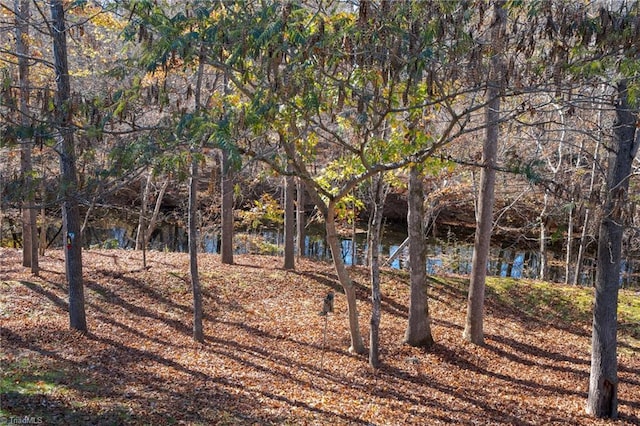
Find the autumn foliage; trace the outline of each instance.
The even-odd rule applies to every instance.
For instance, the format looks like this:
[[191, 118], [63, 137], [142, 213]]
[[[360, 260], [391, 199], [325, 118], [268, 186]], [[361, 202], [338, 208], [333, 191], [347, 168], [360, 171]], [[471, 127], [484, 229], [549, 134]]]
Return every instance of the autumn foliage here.
[[[191, 333], [191, 300], [187, 254], [152, 252], [147, 254], [148, 269], [142, 269], [141, 253], [130, 251], [87, 250], [84, 254], [88, 335], [69, 330], [63, 254], [53, 250], [41, 259], [42, 274], [36, 278], [20, 265], [20, 251], [0, 248], [2, 398], [2, 419], [24, 416], [41, 417], [45, 424], [376, 424], [380, 425], [455, 424], [610, 424], [585, 415], [584, 406], [588, 387], [590, 350], [589, 315], [554, 316], [553, 305], [537, 312], [526, 312], [507, 300], [504, 293], [488, 291], [485, 346], [472, 345], [461, 338], [465, 315], [467, 277], [430, 277], [430, 308], [435, 346], [427, 352], [401, 344], [406, 326], [409, 287], [407, 272], [382, 270], [381, 367], [372, 371], [365, 357], [350, 354], [345, 301], [330, 264], [301, 260], [296, 271], [282, 270], [280, 257], [239, 255], [235, 265], [222, 265], [217, 255], [199, 255], [204, 305], [205, 343], [194, 343]], [[620, 424], [638, 424], [640, 417], [640, 362], [638, 340], [622, 339], [619, 357]], [[370, 315], [367, 269], [352, 268], [364, 319]], [[336, 291], [334, 312], [329, 315], [326, 345], [323, 338], [324, 317], [319, 315], [325, 295]], [[508, 291], [519, 292], [517, 282]]]

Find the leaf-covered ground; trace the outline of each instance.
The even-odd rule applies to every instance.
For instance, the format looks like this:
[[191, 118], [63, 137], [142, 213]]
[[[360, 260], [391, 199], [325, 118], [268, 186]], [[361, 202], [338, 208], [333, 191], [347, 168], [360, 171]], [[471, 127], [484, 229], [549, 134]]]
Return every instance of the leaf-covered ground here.
[[[486, 345], [479, 347], [461, 340], [465, 315], [467, 279], [456, 277], [434, 277], [431, 282], [430, 302], [436, 346], [427, 352], [401, 344], [407, 317], [408, 277], [403, 271], [383, 271], [383, 314], [381, 326], [382, 368], [372, 371], [365, 357], [349, 354], [345, 299], [337, 293], [334, 314], [325, 319], [317, 314], [327, 290], [338, 289], [331, 264], [303, 261], [292, 272], [281, 270], [281, 258], [264, 256], [236, 256], [237, 265], [221, 265], [217, 255], [200, 255], [199, 260], [204, 296], [206, 343], [194, 343], [191, 338], [191, 301], [187, 254], [148, 252], [149, 269], [143, 270], [140, 252], [93, 250], [83, 252], [89, 334], [85, 335], [69, 330], [62, 252], [50, 251], [41, 261], [42, 275], [34, 278], [21, 265], [20, 251], [0, 248], [2, 398], [1, 417], [6, 423], [27, 417], [48, 424], [198, 424], [385, 425], [448, 424], [581, 425], [611, 423], [586, 416], [584, 409], [588, 387], [590, 355], [589, 310], [576, 302], [591, 290], [543, 286], [523, 280], [495, 282], [489, 286], [485, 321]], [[619, 349], [619, 424], [640, 424], [640, 346], [636, 328], [628, 327]], [[361, 328], [367, 336], [369, 309], [366, 269], [352, 269], [358, 287]], [[637, 296], [630, 292], [620, 295], [637, 313]]]

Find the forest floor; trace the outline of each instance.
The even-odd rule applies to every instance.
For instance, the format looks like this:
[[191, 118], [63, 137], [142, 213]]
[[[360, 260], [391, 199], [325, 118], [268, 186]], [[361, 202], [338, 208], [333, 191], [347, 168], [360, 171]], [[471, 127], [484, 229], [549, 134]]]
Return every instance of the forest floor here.
[[[204, 299], [206, 341], [200, 345], [191, 339], [191, 299], [187, 254], [148, 252], [148, 269], [142, 269], [141, 252], [114, 250], [88, 250], [83, 252], [86, 306], [89, 334], [69, 330], [63, 252], [51, 250], [41, 260], [42, 274], [33, 277], [21, 264], [20, 251], [0, 248], [1, 386], [0, 423], [25, 423], [87, 425], [236, 425], [302, 424], [315, 425], [433, 425], [437, 424], [606, 425], [613, 423], [585, 415], [590, 363], [590, 312], [592, 290], [524, 280], [490, 279], [487, 290], [485, 329], [486, 345], [478, 346], [462, 341], [468, 279], [454, 275], [430, 278], [430, 308], [435, 346], [427, 351], [402, 345], [407, 318], [408, 273], [389, 269], [383, 270], [383, 312], [381, 326], [381, 368], [373, 370], [364, 356], [350, 354], [345, 301], [330, 263], [302, 260], [295, 271], [283, 271], [281, 257], [237, 255], [235, 265], [221, 265], [217, 255], [200, 255], [199, 263]], [[640, 296], [626, 289], [620, 295], [619, 392], [619, 425], [640, 424]], [[370, 310], [367, 269], [351, 268], [358, 290], [361, 328], [367, 340]], [[335, 312], [327, 317], [319, 316], [323, 298], [331, 289], [336, 291]]]

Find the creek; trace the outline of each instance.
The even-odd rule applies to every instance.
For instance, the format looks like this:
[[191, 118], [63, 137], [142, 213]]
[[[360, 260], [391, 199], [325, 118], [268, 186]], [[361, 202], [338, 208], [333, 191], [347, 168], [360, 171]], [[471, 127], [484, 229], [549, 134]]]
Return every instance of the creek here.
[[[437, 238], [430, 238], [427, 242], [427, 274], [443, 273], [467, 275], [471, 272], [473, 250], [472, 236], [461, 235], [451, 228]], [[488, 275], [516, 278], [539, 278], [540, 255], [538, 251], [519, 247], [515, 244], [502, 243], [491, 246]], [[283, 247], [283, 234], [281, 230], [265, 229], [254, 232], [235, 232], [235, 254], [260, 254], [281, 255]], [[135, 229], [121, 226], [115, 226], [110, 228], [90, 228], [86, 234], [86, 246], [97, 247], [131, 249], [135, 246]], [[406, 237], [406, 232], [401, 229], [389, 227], [384, 229], [380, 250], [384, 260], [392, 260], [385, 265], [398, 269], [406, 269], [408, 265], [408, 248], [401, 246]], [[188, 251], [187, 229], [174, 225], [164, 225], [153, 234], [148, 247], [153, 250], [184, 252]], [[366, 233], [356, 233], [355, 243], [351, 237], [341, 237], [341, 255], [346, 265], [366, 265]], [[321, 260], [331, 261], [331, 254], [321, 228], [313, 227], [308, 230], [304, 245], [305, 257]], [[562, 253], [549, 252], [547, 280], [561, 282], [564, 278], [564, 265]], [[199, 247], [204, 253], [219, 253], [220, 243], [219, 236], [214, 229], [201, 232]], [[595, 265], [593, 259], [586, 259], [586, 266], [579, 282], [583, 285], [592, 285], [595, 278]], [[625, 263], [622, 270], [627, 270], [629, 265]], [[625, 284], [621, 277], [621, 285]]]

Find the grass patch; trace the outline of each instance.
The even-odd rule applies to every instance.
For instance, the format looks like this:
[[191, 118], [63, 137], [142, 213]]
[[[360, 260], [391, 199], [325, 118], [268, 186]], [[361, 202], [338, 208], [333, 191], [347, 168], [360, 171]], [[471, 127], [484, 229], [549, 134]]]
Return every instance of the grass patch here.
[[503, 278], [487, 277], [488, 292], [500, 303], [522, 312], [531, 319], [547, 322], [560, 321], [565, 324], [589, 321], [591, 316], [592, 292], [591, 288], [577, 287], [572, 287], [545, 282], [526, 280], [518, 280], [511, 278]]
[[[487, 277], [487, 295], [496, 301], [499, 306], [510, 308], [519, 315], [523, 314], [531, 320], [551, 324], [557, 324], [567, 326], [578, 324], [591, 324], [592, 319], [593, 291], [592, 287], [581, 287], [531, 280], [519, 280], [511, 278]], [[622, 342], [640, 348], [640, 298], [634, 290], [619, 289], [618, 309], [619, 337]]]
[[[82, 425], [91, 420], [91, 424], [121, 424], [131, 417], [128, 409], [120, 404], [110, 404], [103, 398], [99, 396], [100, 386], [87, 376], [53, 363], [48, 363], [40, 360], [40, 356], [34, 353], [28, 353], [18, 358], [14, 358], [3, 352], [0, 356], [1, 360], [0, 389], [0, 419], [6, 422], [27, 422], [36, 423]], [[92, 423], [97, 419], [102, 419], [105, 423]], [[103, 407], [96, 413], [95, 406]], [[91, 395], [89, 399], [80, 395]]]
[[47, 393], [52, 393], [59, 387], [60, 380], [63, 376], [62, 372], [46, 370], [34, 364], [30, 359], [24, 358], [11, 363], [2, 363], [2, 375], [0, 381], [0, 392], [3, 394], [14, 393], [26, 395], [31, 395]]

